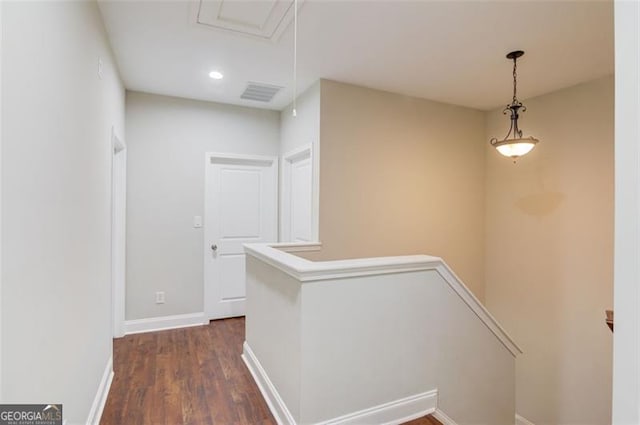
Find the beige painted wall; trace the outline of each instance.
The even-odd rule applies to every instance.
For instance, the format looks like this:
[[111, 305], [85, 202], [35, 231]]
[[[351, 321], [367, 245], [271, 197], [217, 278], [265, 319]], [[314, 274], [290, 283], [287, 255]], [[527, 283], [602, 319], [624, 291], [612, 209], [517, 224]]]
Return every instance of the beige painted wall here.
[[[609, 77], [525, 101], [528, 111], [524, 113], [522, 124], [526, 134], [536, 135], [541, 141], [537, 148], [515, 164], [501, 156], [485, 143], [486, 151], [486, 284], [485, 297], [488, 308], [522, 347], [525, 353], [517, 359], [517, 412], [537, 425], [576, 424], [608, 425], [611, 419], [612, 335], [604, 323], [604, 310], [612, 307], [613, 277], [613, 155], [614, 91], [613, 78]], [[487, 140], [493, 136], [503, 137], [508, 122], [499, 109], [487, 115]]]
[[479, 298], [483, 297], [484, 251], [484, 114], [480, 111], [324, 80], [321, 85], [320, 232], [324, 259], [332, 259], [424, 253], [442, 257]]

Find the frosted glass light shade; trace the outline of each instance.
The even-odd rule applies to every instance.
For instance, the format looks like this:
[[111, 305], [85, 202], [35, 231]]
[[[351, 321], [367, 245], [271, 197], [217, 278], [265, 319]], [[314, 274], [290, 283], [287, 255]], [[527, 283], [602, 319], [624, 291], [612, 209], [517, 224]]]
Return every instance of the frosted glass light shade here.
[[531, 151], [535, 146], [538, 142], [538, 140], [532, 137], [527, 138], [509, 139], [495, 143], [493, 145], [501, 155], [515, 159], [525, 155]]

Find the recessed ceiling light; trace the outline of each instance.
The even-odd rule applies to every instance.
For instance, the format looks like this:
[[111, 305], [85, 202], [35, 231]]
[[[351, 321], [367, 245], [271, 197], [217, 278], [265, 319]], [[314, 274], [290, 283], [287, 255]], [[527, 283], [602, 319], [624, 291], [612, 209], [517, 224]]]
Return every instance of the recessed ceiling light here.
[[224, 76], [221, 72], [217, 71], [212, 71], [209, 73], [209, 77], [213, 79], [218, 80], [222, 79]]

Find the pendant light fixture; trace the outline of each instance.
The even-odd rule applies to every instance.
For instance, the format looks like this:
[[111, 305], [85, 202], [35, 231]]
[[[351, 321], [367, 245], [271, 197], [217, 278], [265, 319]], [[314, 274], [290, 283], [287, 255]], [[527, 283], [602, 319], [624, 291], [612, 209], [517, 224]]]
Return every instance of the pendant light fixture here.
[[524, 51], [519, 50], [511, 52], [506, 55], [507, 59], [513, 60], [513, 98], [511, 103], [504, 109], [503, 114], [510, 114], [510, 130], [502, 141], [495, 138], [490, 139], [490, 144], [497, 149], [500, 154], [513, 159], [515, 164], [516, 159], [529, 153], [540, 140], [533, 137], [523, 137], [523, 133], [518, 126], [519, 113], [526, 111], [526, 107], [517, 99], [517, 59], [524, 55]]

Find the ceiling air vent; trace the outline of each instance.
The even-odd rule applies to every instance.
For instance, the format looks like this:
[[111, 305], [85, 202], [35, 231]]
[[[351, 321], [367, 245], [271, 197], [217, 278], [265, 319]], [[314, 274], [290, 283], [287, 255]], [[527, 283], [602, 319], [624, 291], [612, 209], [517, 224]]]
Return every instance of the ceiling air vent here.
[[280, 91], [283, 87], [268, 84], [249, 82], [246, 88], [240, 97], [247, 100], [252, 100], [262, 102], [269, 102], [272, 100], [276, 93]]

